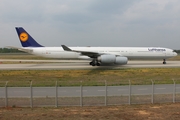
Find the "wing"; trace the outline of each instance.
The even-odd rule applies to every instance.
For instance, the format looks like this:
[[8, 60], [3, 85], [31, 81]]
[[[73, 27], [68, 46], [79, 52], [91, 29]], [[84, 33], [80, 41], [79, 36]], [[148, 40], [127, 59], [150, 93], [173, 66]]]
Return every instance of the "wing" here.
[[16, 47], [12, 46], [6, 46], [6, 48], [17, 49], [20, 51], [27, 52], [27, 53], [31, 53], [33, 50], [29, 48]]
[[72, 50], [68, 47], [64, 45], [62, 45], [62, 47], [65, 51], [69, 51], [81, 53], [83, 55], [88, 56], [92, 58], [95, 58], [101, 55], [101, 53], [95, 52], [86, 51], [76, 50]]
[[[88, 56], [92, 58], [97, 58], [98, 56], [106, 54], [107, 55], [108, 54], [112, 54], [114, 53], [109, 53], [99, 52], [87, 51], [77, 50], [73, 50], [68, 47], [64, 45], [62, 45], [62, 47], [65, 51], [69, 51], [81, 53], [83, 55]], [[114, 55], [118, 56], [122, 56], [119, 54], [114, 54]]]

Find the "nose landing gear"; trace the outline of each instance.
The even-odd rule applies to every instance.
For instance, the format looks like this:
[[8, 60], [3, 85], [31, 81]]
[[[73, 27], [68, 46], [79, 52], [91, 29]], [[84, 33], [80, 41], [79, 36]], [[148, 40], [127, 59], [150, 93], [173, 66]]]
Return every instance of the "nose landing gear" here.
[[166, 64], [166, 59], [163, 59], [163, 64]]

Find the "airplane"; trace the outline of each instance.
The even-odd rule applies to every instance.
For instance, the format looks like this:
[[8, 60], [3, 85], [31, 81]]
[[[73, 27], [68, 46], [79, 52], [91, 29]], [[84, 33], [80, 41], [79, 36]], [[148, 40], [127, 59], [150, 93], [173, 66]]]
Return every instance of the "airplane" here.
[[173, 49], [158, 47], [88, 47], [67, 47], [66, 45], [62, 45], [59, 47], [46, 47], [40, 44], [33, 39], [22, 27], [15, 27], [16, 30], [20, 41], [22, 46], [23, 47], [20, 47], [8, 46], [8, 48], [18, 49], [18, 50], [22, 51], [39, 56], [45, 57], [48, 58], [69, 59], [75, 59], [90, 60], [89, 65], [95, 66], [99, 66], [105, 64], [124, 65], [128, 63], [128, 60], [163, 60], [163, 64], [166, 64], [166, 59], [176, 56], [177, 56], [177, 53], [172, 50]]

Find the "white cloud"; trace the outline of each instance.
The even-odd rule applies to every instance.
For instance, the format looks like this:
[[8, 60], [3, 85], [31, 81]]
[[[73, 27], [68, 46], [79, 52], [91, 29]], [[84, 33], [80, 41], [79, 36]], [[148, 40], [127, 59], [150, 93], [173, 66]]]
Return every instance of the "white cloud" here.
[[[15, 26], [22, 26], [26, 29], [41, 43], [47, 46], [56, 46], [57, 44], [61, 45], [62, 43], [74, 46], [88, 46], [86, 45], [95, 46], [163, 46], [173, 48], [178, 48], [180, 43], [179, 39], [180, 37], [179, 33], [180, 31], [180, 0], [110, 0], [112, 1], [104, 0], [37, 0], [18, 0], [14, 1], [8, 0], [0, 0], [0, 23], [1, 27], [0, 34], [0, 40], [1, 46], [14, 45], [21, 45], [17, 39], [16, 33], [14, 29]], [[168, 40], [171, 38], [171, 41]]]
[[143, 0], [137, 3], [136, 3], [132, 6], [125, 12], [123, 16], [125, 20], [130, 21], [136, 21], [138, 20], [142, 22], [142, 20], [149, 21], [151, 21], [155, 23], [156, 25], [156, 20], [162, 20], [161, 22], [171, 19], [173, 19], [177, 17], [176, 15], [180, 12], [180, 1], [174, 0]]

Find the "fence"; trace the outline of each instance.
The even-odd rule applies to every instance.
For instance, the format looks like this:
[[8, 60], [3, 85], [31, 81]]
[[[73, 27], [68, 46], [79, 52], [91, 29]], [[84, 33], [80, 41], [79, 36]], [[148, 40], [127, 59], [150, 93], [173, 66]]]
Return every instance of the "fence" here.
[[133, 85], [131, 81], [129, 79], [128, 84], [127, 84], [115, 86], [109, 86], [105, 80], [104, 85], [103, 87], [102, 85], [96, 86], [89, 86], [82, 84], [78, 86], [69, 86], [63, 87], [56, 81], [55, 85], [50, 87], [34, 87], [32, 81], [30, 83], [29, 87], [10, 87], [8, 86], [8, 82], [5, 83], [4, 87], [0, 87], [0, 106], [2, 107], [6, 107], [10, 106], [15, 107], [17, 106], [22, 107], [31, 107], [31, 108], [35, 107], [56, 106], [54, 107], [65, 106], [102, 106], [113, 105], [130, 104], [134, 104], [165, 103], [170, 102], [174, 103], [180, 101], [180, 84], [176, 84], [176, 80], [172, 80], [172, 84], [157, 84], [152, 80], [149, 82], [152, 84], [140, 85]]

